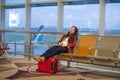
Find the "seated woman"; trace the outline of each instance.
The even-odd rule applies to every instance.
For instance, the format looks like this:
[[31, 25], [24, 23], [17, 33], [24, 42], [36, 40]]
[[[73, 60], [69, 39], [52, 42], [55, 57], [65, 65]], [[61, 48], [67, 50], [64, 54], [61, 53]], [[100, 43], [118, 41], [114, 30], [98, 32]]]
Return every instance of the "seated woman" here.
[[33, 59], [39, 62], [43, 62], [47, 59], [54, 56], [59, 54], [62, 53], [69, 53], [67, 52], [73, 53], [74, 52], [74, 48], [76, 44], [78, 37], [78, 30], [76, 26], [72, 26], [68, 32], [61, 37], [61, 39], [57, 42], [57, 46], [54, 46], [50, 48], [41, 55], [39, 56], [32, 56]]

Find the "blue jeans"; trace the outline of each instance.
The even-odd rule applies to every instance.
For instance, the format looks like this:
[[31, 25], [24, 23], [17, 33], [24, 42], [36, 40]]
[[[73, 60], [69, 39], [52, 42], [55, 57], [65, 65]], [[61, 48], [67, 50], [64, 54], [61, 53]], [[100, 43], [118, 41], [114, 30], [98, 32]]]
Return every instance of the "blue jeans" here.
[[50, 48], [41, 55], [39, 56], [44, 56], [45, 58], [46, 59], [47, 59], [54, 56], [59, 54], [62, 53], [67, 53], [68, 52], [68, 48], [66, 47], [56, 46], [54, 46]]

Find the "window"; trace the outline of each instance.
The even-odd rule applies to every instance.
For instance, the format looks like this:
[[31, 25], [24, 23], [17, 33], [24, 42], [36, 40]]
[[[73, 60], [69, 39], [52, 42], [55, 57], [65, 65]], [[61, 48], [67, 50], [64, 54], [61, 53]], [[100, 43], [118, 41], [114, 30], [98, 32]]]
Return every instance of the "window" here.
[[22, 8], [18, 8], [14, 9], [6, 9], [5, 14], [5, 29], [8, 30], [14, 30], [18, 29], [19, 30], [23, 30], [24, 28], [24, 24], [25, 20], [24, 22], [25, 18], [24, 20], [25, 16], [24, 9]]
[[44, 26], [43, 32], [44, 31], [49, 31], [53, 32], [56, 31], [57, 21], [57, 7], [55, 6], [51, 6], [47, 7], [33, 7], [31, 11], [32, 11], [31, 14], [31, 30], [37, 30], [37, 32], [40, 26]]
[[[5, 12], [5, 30], [24, 30], [24, 24], [25, 20], [24, 22], [25, 18], [24, 20], [25, 16], [24, 9], [22, 8], [17, 8], [15, 9], [6, 9]], [[9, 32], [5, 33], [5, 35], [4, 40], [9, 41], [23, 41], [24, 39], [24, 33], [12, 33], [14, 32], [10, 33]], [[12, 35], [12, 39], [11, 37]]]
[[64, 8], [64, 29], [66, 29], [72, 26], [73, 25], [77, 26], [78, 27], [80, 32], [87, 33], [98, 33], [98, 29], [99, 17], [99, 4], [92, 4], [90, 5], [65, 5]]
[[120, 3], [113, 3], [109, 4], [106, 4], [106, 11], [105, 24], [105, 34], [120, 34], [120, 14], [119, 16], [120, 12]]
[[50, 0], [31, 0], [31, 2], [43, 1], [52, 1]]
[[5, 3], [8, 4], [20, 3], [24, 3], [26, 1], [24, 0], [5, 0]]

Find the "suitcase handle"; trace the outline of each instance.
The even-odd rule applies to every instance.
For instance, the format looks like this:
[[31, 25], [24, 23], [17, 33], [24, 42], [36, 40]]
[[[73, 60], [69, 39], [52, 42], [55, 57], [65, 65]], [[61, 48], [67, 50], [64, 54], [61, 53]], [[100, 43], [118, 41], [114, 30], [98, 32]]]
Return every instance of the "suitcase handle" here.
[[56, 66], [57, 68], [56, 63], [57, 62], [52, 62], [51, 65], [51, 70], [56, 70]]

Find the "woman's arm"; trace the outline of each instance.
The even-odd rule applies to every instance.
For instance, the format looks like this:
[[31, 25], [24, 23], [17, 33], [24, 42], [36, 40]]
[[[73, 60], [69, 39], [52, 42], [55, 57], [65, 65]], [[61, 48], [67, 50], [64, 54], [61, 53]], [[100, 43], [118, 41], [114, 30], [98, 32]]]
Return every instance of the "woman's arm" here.
[[65, 36], [65, 34], [63, 34], [61, 38], [58, 40], [57, 45], [61, 46], [62, 44], [61, 43], [63, 39]]
[[68, 41], [68, 47], [74, 47], [75, 46], [77, 41], [77, 37], [74, 37], [73, 41], [71, 42], [72, 41]]

